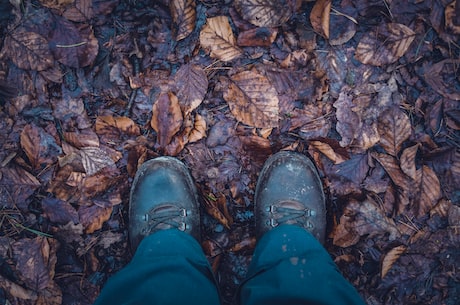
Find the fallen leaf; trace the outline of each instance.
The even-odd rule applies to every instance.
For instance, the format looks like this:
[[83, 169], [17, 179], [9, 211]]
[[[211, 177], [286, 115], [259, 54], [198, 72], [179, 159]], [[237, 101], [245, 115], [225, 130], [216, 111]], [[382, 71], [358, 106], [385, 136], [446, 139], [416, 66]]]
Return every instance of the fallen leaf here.
[[396, 23], [384, 23], [370, 32], [365, 33], [361, 39], [356, 49], [355, 56], [361, 63], [377, 66], [381, 66], [395, 62], [406, 53], [415, 37], [415, 33], [405, 25]]
[[231, 252], [236, 252], [243, 251], [252, 250], [255, 248], [256, 244], [257, 241], [255, 237], [250, 237], [243, 240], [232, 246], [229, 250]]
[[460, 93], [457, 86], [460, 86], [460, 81], [457, 76], [458, 67], [460, 64], [460, 60], [456, 59], [446, 59], [437, 63], [425, 68], [425, 75], [424, 79], [434, 90], [440, 94], [445, 97], [456, 101], [460, 101]]
[[372, 153], [371, 155], [380, 163], [390, 177], [394, 184], [400, 188], [404, 191], [409, 191], [411, 184], [408, 177], [403, 173], [399, 165], [398, 161], [395, 157], [385, 154]]
[[115, 166], [114, 161], [102, 150], [98, 147], [84, 147], [80, 149], [80, 154], [82, 158], [82, 163], [86, 173], [88, 176], [92, 176], [104, 168], [107, 167]]
[[458, 22], [460, 14], [459, 6], [458, 1], [453, 1], [445, 7], [445, 29], [453, 34], [459, 35], [460, 33], [460, 23]]
[[27, 200], [41, 184], [34, 175], [17, 166], [10, 166], [6, 167], [0, 167], [0, 207], [5, 208], [12, 208], [17, 205], [21, 208], [27, 208]]
[[329, 40], [329, 34], [330, 14], [332, 2], [331, 0], [319, 0], [316, 1], [310, 14], [310, 21], [312, 25], [314, 31]]
[[214, 195], [209, 195], [204, 198], [204, 204], [206, 212], [218, 221], [225, 227], [229, 230], [233, 220], [228, 211], [226, 204], [226, 199], [224, 195], [220, 195], [216, 199]]
[[259, 27], [255, 28], [240, 32], [237, 39], [237, 45], [242, 46], [246, 46], [253, 47], [257, 46], [264, 47], [268, 47], [275, 41], [278, 32], [276, 28]]
[[418, 199], [415, 203], [416, 215], [419, 217], [426, 215], [436, 204], [442, 196], [440, 182], [435, 173], [432, 169], [425, 165], [423, 165], [421, 169], [417, 170], [417, 180], [419, 187], [417, 194], [419, 195]]
[[193, 143], [198, 141], [206, 137], [207, 124], [205, 119], [200, 115], [197, 113], [195, 116], [194, 125], [189, 135], [188, 141], [189, 143]]
[[243, 19], [259, 27], [274, 27], [279, 26], [288, 21], [294, 11], [287, 1], [279, 0], [236, 0], [234, 4], [237, 10]]
[[[63, 132], [63, 135], [66, 142], [77, 148], [79, 148], [89, 146], [98, 147], [100, 143], [99, 142], [99, 138], [95, 132], [91, 129], [86, 129], [84, 130], [72, 132]], [[97, 120], [96, 122], [96, 127], [97, 125]]]
[[196, 17], [196, 5], [195, 0], [174, 0], [169, 3], [172, 18], [173, 22], [173, 30], [176, 41], [179, 41], [186, 38], [193, 31], [195, 27]]
[[414, 145], [403, 150], [403, 151], [400, 158], [400, 166], [403, 172], [414, 180], [416, 179], [416, 165], [415, 161], [418, 149], [420, 145], [419, 143], [415, 145]]
[[84, 22], [91, 19], [94, 15], [93, 6], [93, 1], [91, 0], [63, 0], [65, 1], [74, 2], [74, 4], [66, 9], [65, 10], [62, 15], [67, 19], [71, 21], [78, 22]]
[[68, 223], [71, 221], [75, 224], [79, 223], [78, 214], [74, 207], [67, 202], [54, 198], [44, 198], [41, 202], [41, 206], [43, 210], [44, 214], [51, 221], [63, 225]]
[[224, 61], [230, 61], [243, 55], [243, 51], [236, 46], [236, 40], [229, 22], [227, 16], [218, 16], [216, 17], [208, 18], [200, 33], [200, 43], [203, 48], [210, 51], [210, 56]]
[[95, 129], [96, 133], [104, 139], [106, 143], [115, 139], [119, 139], [123, 137], [123, 135], [132, 136], [140, 136], [140, 129], [138, 125], [131, 119], [123, 116], [119, 117], [109, 116], [97, 116], [95, 124]]
[[[27, 289], [5, 278], [1, 275], [0, 276], [0, 287], [5, 291], [9, 293], [12, 297], [17, 298], [21, 300], [25, 300], [36, 301], [38, 297], [37, 292], [34, 291], [30, 289]], [[10, 304], [8, 303], [10, 302], [6, 303], [4, 304]]]
[[411, 135], [411, 124], [409, 119], [407, 115], [402, 111], [398, 107], [394, 106], [385, 111], [379, 118], [378, 127], [380, 138], [380, 144], [390, 155], [397, 156], [405, 140], [407, 140]]
[[53, 9], [59, 9], [71, 4], [79, 0], [39, 0], [39, 2], [44, 6]]
[[232, 76], [228, 87], [223, 96], [229, 105], [231, 111], [235, 118], [239, 121], [250, 126], [262, 128], [278, 127], [278, 122], [279, 102], [276, 90], [271, 84], [265, 76], [253, 71], [244, 71]]
[[331, 160], [334, 164], [339, 164], [349, 159], [349, 155], [347, 151], [340, 147], [337, 141], [325, 138], [318, 141], [310, 141], [309, 144], [313, 147], [318, 150]]
[[173, 137], [180, 129], [182, 125], [183, 119], [179, 103], [177, 97], [171, 92], [160, 94], [157, 100], [153, 106], [152, 113], [151, 126], [157, 133], [157, 143], [163, 148], [170, 143]]
[[343, 90], [334, 104], [336, 111], [337, 122], [336, 127], [337, 132], [341, 135], [341, 139], [340, 144], [342, 147], [346, 147], [350, 145], [358, 134], [360, 123], [361, 125], [360, 119], [357, 113], [352, 110], [354, 106], [352, 102], [352, 96]]
[[369, 171], [368, 156], [367, 154], [353, 154], [351, 158], [333, 167], [333, 171], [332, 175], [337, 176], [342, 178], [356, 183], [360, 185], [366, 177]]
[[80, 207], [78, 211], [80, 222], [85, 229], [85, 233], [90, 234], [102, 228], [103, 224], [110, 218], [112, 211], [112, 205], [106, 202], [100, 201], [90, 206], [84, 206]]
[[20, 68], [26, 70], [44, 71], [53, 66], [54, 60], [48, 45], [48, 41], [41, 35], [33, 32], [28, 31], [22, 27], [18, 27], [5, 37], [4, 46], [3, 50], [10, 59]]
[[176, 89], [176, 94], [184, 116], [186, 116], [195, 109], [201, 104], [204, 98], [208, 88], [208, 81], [207, 76], [205, 72], [200, 66], [192, 64], [186, 64], [181, 67], [177, 72], [174, 78], [175, 80], [174, 85]]
[[399, 259], [399, 257], [405, 253], [407, 249], [407, 247], [403, 245], [401, 245], [392, 249], [386, 254], [385, 255], [382, 261], [381, 274], [381, 278], [384, 278], [392, 267], [395, 262]]

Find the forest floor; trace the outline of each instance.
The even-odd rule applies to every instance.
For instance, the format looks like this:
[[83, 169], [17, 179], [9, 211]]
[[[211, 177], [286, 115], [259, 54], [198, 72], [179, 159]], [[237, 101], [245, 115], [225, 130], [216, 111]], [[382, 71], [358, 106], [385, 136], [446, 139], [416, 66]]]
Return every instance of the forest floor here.
[[253, 197], [257, 176], [266, 158], [279, 150], [293, 150], [309, 155], [318, 167], [327, 197], [328, 237], [325, 246], [346, 278], [355, 286], [368, 304], [460, 304], [460, 2], [447, 0], [344, 0], [340, 1], [262, 0], [12, 0], [0, 3], [0, 160], [0, 304], [92, 304], [107, 280], [131, 260], [127, 233], [129, 192], [137, 168], [143, 161], [162, 155], [173, 155], [188, 164], [202, 198], [202, 245], [219, 282], [225, 303], [230, 303], [239, 283], [244, 279], [256, 242], [254, 235]]

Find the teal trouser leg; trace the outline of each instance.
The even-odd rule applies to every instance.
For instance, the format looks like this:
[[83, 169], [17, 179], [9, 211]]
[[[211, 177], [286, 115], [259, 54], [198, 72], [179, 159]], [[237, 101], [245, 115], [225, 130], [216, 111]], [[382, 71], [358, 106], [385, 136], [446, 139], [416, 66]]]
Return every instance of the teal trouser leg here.
[[157, 232], [143, 239], [138, 248], [131, 262], [108, 281], [94, 305], [139, 304], [145, 305], [152, 304], [164, 305], [169, 304], [203, 304], [216, 305], [220, 304], [218, 292], [210, 266], [198, 242], [192, 236], [174, 229]]
[[355, 289], [341, 274], [325, 249], [310, 233], [299, 227], [292, 225], [283, 225], [266, 233], [258, 243], [248, 273], [248, 279], [240, 286], [239, 298], [242, 305], [251, 305], [288, 304], [292, 305], [305, 304], [328, 304], [332, 305], [365, 304]]

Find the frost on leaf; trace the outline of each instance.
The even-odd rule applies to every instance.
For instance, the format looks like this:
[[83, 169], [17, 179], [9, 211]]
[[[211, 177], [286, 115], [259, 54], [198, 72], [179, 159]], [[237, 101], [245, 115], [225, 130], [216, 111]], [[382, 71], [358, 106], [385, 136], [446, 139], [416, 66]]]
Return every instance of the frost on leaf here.
[[224, 98], [227, 102], [234, 117], [239, 121], [250, 126], [261, 128], [278, 127], [279, 103], [277, 92], [265, 76], [253, 71], [244, 71], [232, 76], [228, 88], [224, 93]]
[[241, 49], [236, 46], [236, 40], [227, 17], [225, 16], [216, 16], [218, 17], [208, 18], [206, 24], [202, 29], [200, 33], [200, 43], [203, 48], [210, 51], [210, 56], [224, 61], [230, 61], [241, 56], [243, 53]]
[[415, 33], [405, 25], [396, 23], [389, 23], [387, 24], [383, 24], [372, 31], [364, 34], [357, 47], [355, 55], [358, 60], [365, 64], [368, 64], [376, 66], [381, 66], [395, 62], [406, 53], [415, 37]]

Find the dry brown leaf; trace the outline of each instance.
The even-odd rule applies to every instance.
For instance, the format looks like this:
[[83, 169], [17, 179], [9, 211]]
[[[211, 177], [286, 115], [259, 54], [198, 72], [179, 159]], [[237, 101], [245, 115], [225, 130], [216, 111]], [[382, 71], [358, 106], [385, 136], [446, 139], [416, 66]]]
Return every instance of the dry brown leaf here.
[[22, 27], [19, 27], [6, 36], [2, 53], [5, 52], [8, 57], [20, 68], [26, 70], [33, 70], [42, 71], [51, 68], [54, 64], [54, 60], [47, 41], [43, 36], [33, 32], [29, 32]]
[[288, 21], [291, 16], [293, 12], [293, 8], [285, 1], [275, 0], [236, 0], [234, 4], [237, 10], [243, 18], [245, 20], [259, 27], [274, 27], [279, 26]]
[[404, 174], [399, 166], [399, 162], [395, 157], [385, 154], [372, 153], [371, 155], [380, 163], [390, 177], [394, 184], [400, 188], [404, 191], [409, 191], [411, 185], [408, 177]]
[[329, 39], [329, 34], [330, 14], [332, 2], [331, 0], [319, 0], [316, 1], [310, 14], [310, 21], [315, 32], [323, 36], [327, 39]]
[[196, 5], [195, 0], [174, 0], [169, 3], [170, 7], [171, 14], [173, 22], [173, 32], [177, 42], [186, 38], [193, 31], [195, 27], [196, 17]]
[[50, 219], [50, 221], [60, 224], [64, 225], [70, 222], [70, 221], [75, 224], [79, 223], [78, 214], [74, 207], [67, 202], [54, 198], [44, 198], [41, 202], [41, 206], [43, 210], [45, 216]]
[[[347, 154], [346, 150], [344, 155], [343, 148], [335, 150], [332, 145], [333, 145], [333, 140], [327, 139], [322, 140], [324, 141], [310, 141], [309, 144], [322, 153], [327, 157], [335, 164], [339, 164], [349, 159], [348, 152]], [[340, 145], [336, 142], [335, 146], [339, 146]], [[335, 147], [338, 148], [340, 147]]]
[[[459, 19], [460, 11], [458, 8], [460, 4], [458, 4], [458, 1], [453, 1], [445, 7], [445, 26], [446, 30], [453, 34], [459, 35], [460, 33], [460, 25], [458, 21]], [[456, 8], [457, 5], [457, 10]]]
[[89, 234], [93, 233], [97, 230], [101, 229], [104, 223], [105, 222], [110, 219], [111, 214], [113, 209], [111, 204], [104, 202], [99, 202], [90, 206], [84, 206], [80, 207], [78, 211], [80, 222], [85, 229], [85, 233]]
[[228, 87], [223, 96], [229, 105], [231, 111], [237, 120], [250, 126], [262, 128], [278, 127], [279, 111], [279, 102], [277, 93], [275, 89], [271, 84], [266, 77], [254, 71], [244, 71], [232, 76]]
[[175, 76], [175, 80], [174, 85], [176, 89], [176, 94], [180, 104], [184, 116], [186, 116], [195, 109], [201, 104], [204, 98], [208, 88], [208, 81], [207, 76], [204, 70], [200, 66], [192, 64], [186, 64], [181, 67], [177, 72]]
[[165, 147], [165, 151], [167, 155], [174, 156], [175, 156], [181, 152], [187, 143], [188, 143], [190, 134], [192, 131], [194, 127], [194, 123], [191, 117], [191, 115], [187, 115], [184, 119], [181, 130], [177, 133], [169, 144]]
[[434, 90], [440, 94], [445, 97], [453, 100], [460, 101], [460, 93], [457, 86], [460, 86], [460, 81], [457, 76], [458, 76], [458, 67], [460, 64], [460, 59], [445, 59], [429, 67], [425, 67], [425, 80]]
[[198, 141], [205, 137], [206, 137], [207, 124], [205, 118], [198, 114], [195, 115], [195, 120], [193, 128], [190, 133], [189, 136], [188, 141], [189, 143], [193, 143]]
[[82, 163], [86, 173], [88, 176], [92, 176], [104, 168], [110, 166], [115, 166], [114, 162], [107, 153], [102, 150], [98, 147], [84, 147], [80, 150], [80, 154], [82, 158]]
[[419, 217], [425, 216], [437, 203], [442, 196], [440, 182], [435, 173], [432, 169], [425, 165], [421, 169], [417, 170], [417, 174], [419, 186], [419, 195], [418, 199], [415, 203], [416, 215]]
[[257, 46], [264, 47], [269, 47], [275, 40], [277, 36], [278, 31], [276, 28], [258, 27], [257, 28], [253, 28], [239, 33], [237, 40], [237, 44], [240, 46], [246, 46], [253, 47]]
[[200, 43], [203, 48], [210, 51], [210, 56], [224, 61], [230, 61], [241, 56], [244, 52], [236, 46], [236, 41], [227, 16], [216, 16], [218, 17], [208, 18], [200, 33]]
[[[27, 203], [26, 199], [33, 194], [36, 189], [42, 184], [37, 179], [37, 178], [25, 170], [19, 167], [15, 166], [9, 166], [7, 167], [0, 167], [0, 195], [2, 200], [0, 202], [0, 207], [4, 207], [11, 208], [18, 204], [21, 208], [23, 203]], [[9, 194], [9, 196], [2, 196], [5, 194]]]
[[79, 148], [83, 147], [88, 146], [98, 147], [100, 143], [99, 144], [99, 139], [96, 133], [91, 129], [87, 129], [77, 132], [63, 132], [64, 140], [73, 146]]
[[160, 94], [157, 100], [153, 106], [152, 113], [151, 126], [157, 133], [157, 143], [163, 148], [170, 143], [173, 137], [180, 129], [182, 125], [183, 119], [178, 99], [172, 92]]
[[381, 25], [372, 31], [364, 34], [359, 43], [356, 49], [355, 56], [361, 63], [377, 66], [381, 66], [395, 62], [406, 53], [415, 37], [415, 33], [405, 25], [396, 23], [386, 23]]
[[414, 145], [403, 150], [400, 160], [400, 166], [403, 172], [414, 180], [416, 180], [416, 165], [415, 161], [418, 149], [419, 145], [420, 146], [419, 142], [418, 144]]
[[53, 9], [59, 9], [63, 7], [67, 6], [79, 0], [39, 0], [39, 2], [44, 6]]
[[382, 261], [381, 274], [381, 278], [384, 278], [388, 272], [392, 267], [394, 263], [398, 260], [400, 256], [406, 252], [407, 248], [406, 246], [402, 245], [400, 245], [390, 250], [384, 257]]
[[437, 214], [438, 215], [442, 217], [448, 217], [449, 213], [449, 209], [451, 208], [452, 204], [452, 203], [450, 200], [442, 199], [430, 210], [430, 217], [432, 217]]
[[256, 244], [257, 241], [255, 237], [248, 237], [234, 245], [228, 250], [231, 252], [236, 252], [243, 251], [252, 250], [255, 248]]
[[217, 198], [212, 194], [204, 198], [204, 204], [206, 212], [218, 221], [225, 227], [229, 230], [233, 221], [227, 209], [226, 203], [226, 199], [224, 195], [222, 195]]
[[[8, 292], [12, 297], [17, 298], [21, 300], [30, 300], [35, 302], [37, 300], [38, 296], [36, 292], [30, 289], [27, 289], [7, 279], [0, 275], [0, 286], [3, 290]], [[8, 302], [4, 304], [11, 304]]]
[[399, 109], [399, 107], [394, 106], [385, 111], [379, 118], [378, 127], [379, 132], [380, 136], [380, 143], [385, 150], [390, 154], [396, 157], [401, 148], [404, 141], [408, 139], [411, 135], [411, 124], [409, 119], [407, 115]]
[[127, 135], [134, 136], [140, 136], [140, 129], [138, 125], [131, 119], [127, 117], [101, 116], [97, 116], [95, 124], [95, 129], [97, 134], [111, 140], [120, 138], [122, 133]]
[[34, 169], [42, 168], [43, 166], [48, 165], [57, 161], [57, 156], [61, 154], [62, 151], [60, 146], [56, 143], [54, 138], [42, 128], [37, 126], [33, 124], [26, 125], [21, 133], [20, 139], [22, 148], [26, 154], [31, 164]]
[[[91, 19], [92, 18], [94, 14], [93, 7], [93, 0], [72, 0], [72, 2], [74, 1], [75, 2], [73, 6], [69, 7], [63, 12], [63, 16], [67, 19], [71, 21], [78, 22], [84, 22]], [[66, 1], [70, 1], [68, 0], [63, 0]]]
[[334, 245], [342, 247], [348, 247], [357, 243], [362, 235], [369, 235], [369, 238], [379, 234], [389, 233], [389, 240], [394, 240], [400, 236], [400, 234], [393, 220], [385, 216], [384, 211], [371, 199], [369, 198], [362, 202], [352, 201], [346, 207], [338, 225], [334, 229], [331, 235], [332, 235]]

